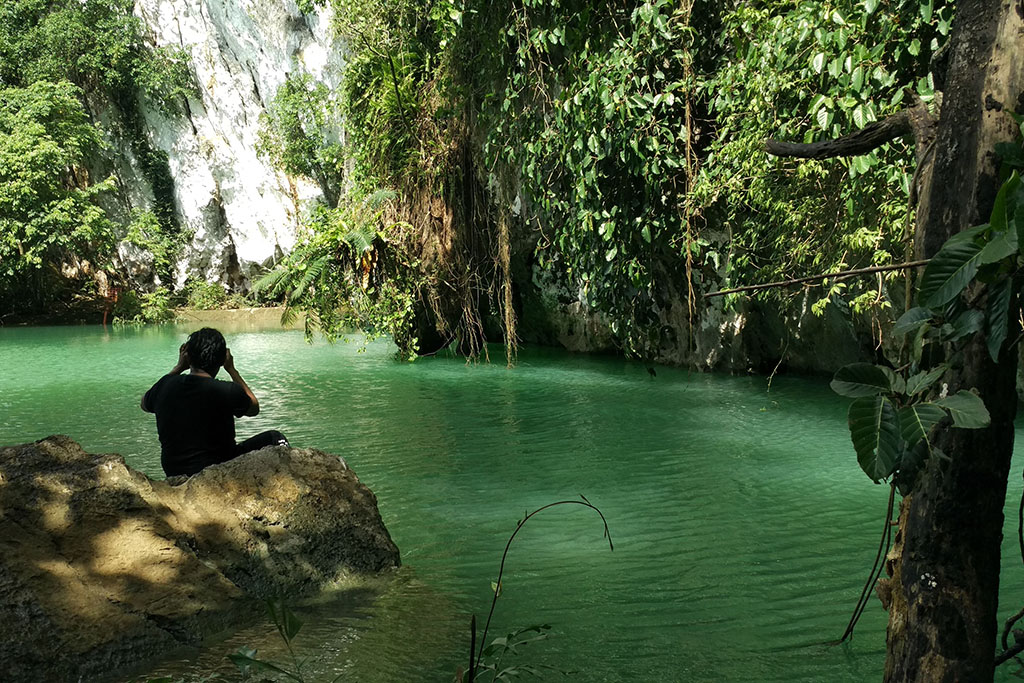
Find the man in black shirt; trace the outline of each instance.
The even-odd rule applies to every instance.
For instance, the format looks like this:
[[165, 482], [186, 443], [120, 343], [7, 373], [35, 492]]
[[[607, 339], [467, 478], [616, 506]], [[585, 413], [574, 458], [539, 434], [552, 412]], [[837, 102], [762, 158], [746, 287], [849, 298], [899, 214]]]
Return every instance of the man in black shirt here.
[[[204, 328], [193, 333], [180, 348], [178, 361], [172, 370], [153, 385], [143, 396], [140, 407], [145, 411], [155, 413], [161, 448], [161, 464], [167, 476], [192, 475], [206, 467], [270, 445], [289, 445], [284, 435], [274, 430], [263, 432], [239, 444], [235, 443], [234, 417], [258, 415], [260, 403], [234, 366], [234, 360], [221, 332], [211, 328]], [[232, 382], [219, 381], [215, 379], [222, 366]]]

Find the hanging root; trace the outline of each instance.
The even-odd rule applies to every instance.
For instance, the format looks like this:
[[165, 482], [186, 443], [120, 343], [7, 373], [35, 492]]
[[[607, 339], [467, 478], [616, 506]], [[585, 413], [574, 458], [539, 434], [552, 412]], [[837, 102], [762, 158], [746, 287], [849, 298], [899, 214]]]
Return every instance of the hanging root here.
[[887, 554], [891, 544], [892, 522], [892, 509], [894, 501], [896, 487], [894, 482], [890, 487], [890, 492], [886, 509], [885, 522], [878, 551], [873, 565], [859, 599], [846, 629], [840, 639], [832, 644], [840, 644], [852, 636], [855, 627], [869, 600], [871, 592], [878, 580], [884, 567], [882, 559]]
[[511, 273], [511, 251], [509, 234], [508, 221], [502, 206], [498, 218], [498, 261], [500, 268], [500, 305], [502, 317], [507, 366], [513, 367], [517, 346], [516, 333], [516, 317], [513, 304]]

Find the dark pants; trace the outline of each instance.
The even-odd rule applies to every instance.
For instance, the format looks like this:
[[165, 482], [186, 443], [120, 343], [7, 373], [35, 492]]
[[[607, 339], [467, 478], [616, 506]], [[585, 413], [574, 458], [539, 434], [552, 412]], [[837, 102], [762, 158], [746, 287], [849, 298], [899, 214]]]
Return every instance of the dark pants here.
[[283, 433], [276, 430], [269, 430], [260, 433], [236, 445], [234, 453], [231, 457], [236, 457], [246, 453], [258, 450], [268, 446], [279, 445], [290, 445]]
[[162, 465], [165, 472], [168, 477], [184, 475], [190, 476], [197, 473], [206, 467], [228, 461], [243, 454], [273, 445], [289, 445], [287, 439], [281, 432], [274, 430], [269, 430], [256, 435], [240, 443], [236, 444], [233, 450], [214, 452], [206, 452], [194, 454], [186, 458], [169, 459], [162, 454]]

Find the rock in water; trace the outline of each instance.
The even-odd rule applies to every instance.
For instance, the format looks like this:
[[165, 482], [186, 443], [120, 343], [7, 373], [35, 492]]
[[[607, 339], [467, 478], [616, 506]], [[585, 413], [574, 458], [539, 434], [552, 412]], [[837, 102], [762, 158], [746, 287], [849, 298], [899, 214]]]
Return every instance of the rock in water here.
[[252, 601], [239, 598], [306, 594], [340, 582], [353, 573], [379, 572], [400, 565], [399, 553], [382, 521], [373, 494], [338, 457], [313, 449], [270, 447], [209, 468], [178, 485], [153, 480], [127, 466], [119, 454], [90, 455], [69, 437], [53, 436], [38, 442], [0, 449], [0, 670], [4, 681], [78, 680], [147, 658], [179, 645], [198, 642], [250, 609]]

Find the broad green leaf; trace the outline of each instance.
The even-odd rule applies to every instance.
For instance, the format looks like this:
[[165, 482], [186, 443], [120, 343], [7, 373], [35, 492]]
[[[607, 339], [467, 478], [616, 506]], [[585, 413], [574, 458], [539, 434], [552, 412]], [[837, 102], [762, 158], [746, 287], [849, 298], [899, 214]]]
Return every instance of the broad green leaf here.
[[970, 308], [962, 312], [951, 321], [950, 330], [943, 338], [947, 341], [956, 341], [981, 330], [984, 324], [985, 318], [984, 312], [974, 308]]
[[1005, 231], [1009, 226], [1009, 221], [1015, 213], [1018, 199], [1017, 192], [1021, 184], [1021, 179], [1015, 169], [1007, 181], [1002, 184], [995, 199], [989, 224], [997, 231]]
[[838, 78], [841, 72], [842, 68], [842, 64], [839, 58], [837, 58], [832, 60], [829, 64], [828, 69], [828, 73], [834, 78]]
[[960, 294], [974, 277], [980, 265], [979, 258], [983, 248], [974, 240], [952, 238], [947, 242], [931, 260], [925, 270], [919, 286], [918, 300], [924, 307], [937, 308], [945, 304]]
[[969, 391], [961, 390], [954, 395], [935, 401], [935, 404], [945, 408], [949, 413], [953, 420], [955, 427], [974, 429], [986, 427], [990, 424], [990, 415], [981, 398]]
[[811, 63], [811, 67], [815, 72], [820, 74], [824, 67], [825, 57], [825, 53], [818, 53], [812, 58]]
[[979, 256], [979, 265], [984, 265], [1001, 261], [1010, 256], [1018, 253], [1018, 236], [1016, 230], [1003, 230], [1005, 231], [995, 233], [990, 241], [985, 246]]
[[877, 366], [885, 374], [889, 381], [890, 387], [890, 392], [896, 394], [905, 394], [907, 386], [906, 381], [902, 375], [885, 366]]
[[1013, 199], [1015, 210], [1012, 217], [1012, 224], [1008, 226], [1009, 230], [1016, 232], [1018, 246], [1021, 242], [1021, 237], [1024, 236], [1024, 182], [1020, 182], [1016, 188]]
[[857, 128], [862, 128], [866, 125], [866, 120], [864, 111], [863, 106], [859, 105], [853, 110], [853, 119], [854, 123]]
[[986, 223], [963, 230], [950, 237], [943, 246], [968, 242], [977, 242], [984, 237], [984, 233], [988, 232], [992, 226]]
[[920, 5], [920, 13], [923, 21], [927, 23], [931, 21], [933, 10], [933, 0], [923, 0]]
[[919, 404], [906, 406], [899, 411], [901, 435], [906, 444], [907, 448], [911, 448], [920, 440], [926, 438], [931, 427], [940, 421], [946, 414], [942, 408], [932, 403], [923, 403]]
[[934, 314], [929, 308], [917, 307], [907, 310], [895, 323], [893, 329], [893, 334], [897, 336], [902, 336], [915, 331], [931, 320]]
[[871, 396], [889, 392], [891, 388], [890, 380], [880, 367], [865, 363], [855, 363], [841, 367], [835, 374], [829, 386], [839, 395], [855, 398]]
[[879, 4], [880, 0], [864, 0], [865, 14], [869, 15], [873, 14], [877, 8]]
[[863, 66], [857, 66], [854, 70], [851, 79], [851, 85], [855, 91], [860, 92], [864, 82], [865, 73]]
[[948, 370], [948, 366], [943, 364], [931, 370], [918, 373], [911, 377], [907, 381], [907, 395], [912, 397], [926, 390], [931, 386]]
[[830, 110], [826, 107], [820, 107], [815, 116], [816, 121], [823, 130], [827, 128], [830, 120]]
[[857, 399], [851, 403], [848, 415], [852, 442], [857, 453], [859, 463], [865, 473], [876, 483], [888, 476], [896, 469], [903, 448], [900, 433], [900, 420], [895, 408], [889, 400], [882, 396], [871, 396]]
[[292, 612], [288, 608], [282, 607], [283, 619], [282, 629], [286, 640], [293, 640], [297, 635], [301, 629], [303, 622]]
[[1008, 334], [1009, 312], [1012, 290], [1012, 278], [1006, 277], [989, 287], [987, 305], [985, 312], [985, 323], [988, 349], [993, 362], [998, 362], [999, 353]]

